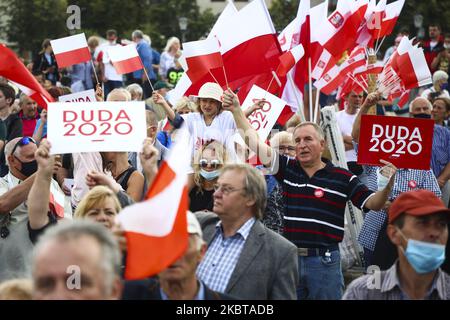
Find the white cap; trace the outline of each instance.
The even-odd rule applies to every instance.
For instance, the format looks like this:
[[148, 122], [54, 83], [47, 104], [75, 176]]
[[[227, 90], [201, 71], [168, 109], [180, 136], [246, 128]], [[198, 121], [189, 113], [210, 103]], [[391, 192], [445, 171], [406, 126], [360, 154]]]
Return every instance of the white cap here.
[[196, 217], [191, 211], [187, 211], [187, 215], [188, 233], [191, 234], [197, 234], [201, 239], [203, 236], [201, 227]]
[[208, 98], [216, 100], [220, 102], [222, 102], [223, 90], [217, 83], [212, 82], [208, 82], [204, 84], [203, 84], [198, 93], [197, 98]]

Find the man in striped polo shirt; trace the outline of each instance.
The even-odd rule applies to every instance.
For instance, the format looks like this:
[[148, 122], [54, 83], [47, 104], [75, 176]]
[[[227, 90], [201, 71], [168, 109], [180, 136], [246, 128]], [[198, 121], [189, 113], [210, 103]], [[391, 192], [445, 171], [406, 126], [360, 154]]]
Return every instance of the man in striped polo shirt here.
[[344, 285], [340, 262], [338, 243], [342, 241], [344, 233], [344, 218], [346, 201], [351, 200], [356, 207], [366, 210], [381, 210], [388, 199], [397, 169], [391, 164], [386, 162], [385, 170], [391, 178], [384, 189], [375, 193], [359, 182], [359, 179], [347, 170], [333, 166], [330, 162], [322, 161], [321, 156], [325, 147], [325, 141], [323, 132], [317, 124], [310, 122], [301, 123], [294, 129], [293, 136], [296, 147], [296, 158], [292, 159], [277, 153], [264, 143], [260, 141], [257, 133], [248, 122], [240, 107], [238, 97], [228, 89], [223, 96], [223, 108], [232, 112], [238, 128], [245, 141], [252, 150], [257, 153], [260, 160], [266, 167], [271, 167], [275, 176], [282, 185], [286, 199], [285, 227], [284, 236], [298, 247], [300, 284], [297, 290], [298, 299], [341, 299]]

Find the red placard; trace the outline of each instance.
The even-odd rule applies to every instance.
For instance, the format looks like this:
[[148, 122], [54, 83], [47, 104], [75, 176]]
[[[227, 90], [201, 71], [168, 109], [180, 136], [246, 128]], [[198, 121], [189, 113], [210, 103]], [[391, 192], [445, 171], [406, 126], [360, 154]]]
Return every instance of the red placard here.
[[382, 159], [390, 162], [399, 168], [404, 168], [426, 170], [430, 169], [430, 160], [431, 156], [434, 125], [434, 121], [429, 119], [416, 119], [412, 118], [383, 116], [363, 115], [361, 121], [361, 127], [358, 151], [358, 163], [368, 165], [382, 165], [379, 160]]

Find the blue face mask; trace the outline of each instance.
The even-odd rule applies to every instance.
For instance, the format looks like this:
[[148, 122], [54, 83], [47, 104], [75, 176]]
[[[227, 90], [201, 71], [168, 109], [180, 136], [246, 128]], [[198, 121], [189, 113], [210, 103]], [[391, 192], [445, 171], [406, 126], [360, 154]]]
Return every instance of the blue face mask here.
[[200, 175], [205, 179], [209, 181], [216, 179], [219, 175], [219, 170], [210, 171], [210, 172], [203, 169], [200, 169]]
[[446, 83], [441, 84], [440, 89], [441, 87], [441, 91], [446, 90], [448, 87], [448, 82], [444, 82]]
[[406, 251], [402, 248], [404, 254], [410, 264], [418, 274], [422, 274], [429, 273], [433, 271], [438, 269], [443, 263], [445, 259], [445, 245], [443, 245], [426, 242], [411, 239], [407, 239], [399, 229], [401, 234], [407, 241], [407, 246]]

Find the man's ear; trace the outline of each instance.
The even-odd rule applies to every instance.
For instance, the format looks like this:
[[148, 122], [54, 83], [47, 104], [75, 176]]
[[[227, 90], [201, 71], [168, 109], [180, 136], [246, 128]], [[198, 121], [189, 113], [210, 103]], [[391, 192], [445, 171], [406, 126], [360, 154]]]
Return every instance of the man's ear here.
[[12, 106], [12, 105], [14, 101], [12, 98], [8, 98], [7, 97], [6, 102], [8, 105], [8, 106]]
[[392, 243], [396, 246], [401, 246], [403, 238], [400, 233], [398, 229], [399, 228], [392, 224], [389, 224], [386, 231], [389, 238]]
[[10, 164], [14, 164], [16, 160], [14, 156], [11, 154], [7, 156], [8, 163]]

